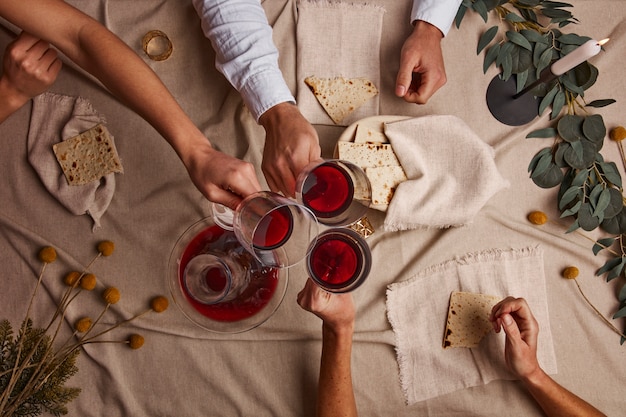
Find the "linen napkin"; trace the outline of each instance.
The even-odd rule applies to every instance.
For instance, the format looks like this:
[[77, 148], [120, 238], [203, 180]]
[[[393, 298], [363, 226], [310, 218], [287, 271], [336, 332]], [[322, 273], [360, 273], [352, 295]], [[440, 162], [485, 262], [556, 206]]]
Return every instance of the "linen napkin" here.
[[538, 247], [528, 247], [520, 249], [492, 250], [468, 254], [428, 268], [408, 280], [389, 285], [387, 291], [387, 314], [395, 335], [397, 359], [399, 364], [401, 385], [408, 405], [466, 388], [481, 385], [497, 379], [515, 379], [507, 369], [504, 357], [504, 332], [488, 334], [477, 348], [442, 348], [450, 295], [454, 291], [481, 293], [504, 298], [509, 295], [526, 299], [539, 325], [537, 357], [540, 365], [548, 374], [556, 374], [557, 368], [549, 319], [543, 262], [543, 251]]
[[46, 189], [65, 207], [73, 214], [78, 215], [88, 214], [94, 221], [93, 231], [100, 226], [100, 219], [107, 209], [113, 197], [115, 189], [115, 179], [113, 173], [104, 176], [101, 180], [78, 186], [69, 185], [53, 151], [53, 144], [73, 137], [91, 128], [100, 123], [105, 123], [104, 117], [97, 112], [86, 99], [46, 92], [34, 98], [28, 136], [28, 160], [39, 176]]
[[443, 228], [468, 224], [490, 198], [500, 190], [509, 186], [509, 182], [502, 177], [497, 168], [494, 160], [495, 154], [494, 150], [477, 136], [459, 117], [447, 115], [433, 115], [390, 122], [384, 125], [385, 133], [407, 176], [408, 180], [398, 186], [388, 207], [383, 227], [386, 231], [393, 231], [420, 228]]
[[[297, 76], [297, 102], [302, 114], [313, 124], [335, 125], [303, 80], [309, 76], [328, 78], [342, 77], [347, 78], [367, 78], [380, 90], [380, 44], [382, 29], [382, 20], [385, 10], [380, 6], [364, 4], [356, 4], [323, 0], [298, 0], [298, 13], [296, 29], [297, 55], [296, 72]], [[346, 126], [362, 118], [379, 114], [379, 94], [365, 103], [341, 121], [341, 126]]]

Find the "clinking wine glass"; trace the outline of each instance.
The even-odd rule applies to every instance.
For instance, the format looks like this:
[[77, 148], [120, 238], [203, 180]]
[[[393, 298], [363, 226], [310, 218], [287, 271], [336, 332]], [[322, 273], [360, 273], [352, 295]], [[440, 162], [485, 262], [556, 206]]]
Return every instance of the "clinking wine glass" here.
[[370, 248], [361, 235], [349, 228], [334, 228], [325, 231], [319, 235], [317, 241], [311, 244], [311, 248], [307, 258], [307, 269], [310, 277], [317, 285], [328, 292], [343, 293], [352, 291], [359, 287], [367, 278], [371, 269], [372, 260]]
[[311, 242], [315, 241], [318, 233], [318, 222], [312, 211], [298, 203], [279, 194], [268, 191], [261, 191], [246, 197], [234, 211], [213, 202], [213, 213], [215, 222], [226, 230], [233, 230], [240, 244], [265, 266], [282, 268], [293, 266], [306, 258]]
[[298, 177], [296, 188], [296, 199], [314, 213], [320, 223], [329, 226], [347, 226], [361, 219], [365, 214], [371, 202], [371, 185], [364, 171], [356, 165], [347, 161], [337, 159], [317, 160], [305, 167]]

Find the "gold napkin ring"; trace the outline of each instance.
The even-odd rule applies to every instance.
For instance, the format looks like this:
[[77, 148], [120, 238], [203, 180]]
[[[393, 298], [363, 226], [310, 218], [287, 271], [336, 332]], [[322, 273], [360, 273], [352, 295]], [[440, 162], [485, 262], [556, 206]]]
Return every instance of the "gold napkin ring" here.
[[172, 43], [166, 34], [159, 30], [152, 30], [145, 34], [142, 40], [142, 44], [143, 50], [149, 58], [155, 61], [162, 61], [168, 59], [172, 53], [173, 49]]
[[364, 238], [366, 238], [373, 234], [375, 230], [368, 218], [364, 216], [358, 220], [347, 227], [353, 230], [360, 234]]

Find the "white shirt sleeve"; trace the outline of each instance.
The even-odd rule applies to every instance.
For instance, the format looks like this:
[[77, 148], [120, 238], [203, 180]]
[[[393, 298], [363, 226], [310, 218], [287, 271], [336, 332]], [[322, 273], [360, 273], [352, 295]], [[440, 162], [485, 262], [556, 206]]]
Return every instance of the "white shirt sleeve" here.
[[193, 4], [201, 20], [201, 25], [205, 36], [209, 38], [216, 53], [216, 67], [239, 92], [257, 122], [263, 113], [275, 105], [284, 102], [296, 102], [285, 81], [278, 65], [278, 51], [272, 40], [272, 30], [259, 0], [193, 0]]
[[462, 0], [413, 0], [413, 5], [411, 15], [411, 24], [417, 20], [425, 21], [440, 29], [445, 37], [451, 27]]

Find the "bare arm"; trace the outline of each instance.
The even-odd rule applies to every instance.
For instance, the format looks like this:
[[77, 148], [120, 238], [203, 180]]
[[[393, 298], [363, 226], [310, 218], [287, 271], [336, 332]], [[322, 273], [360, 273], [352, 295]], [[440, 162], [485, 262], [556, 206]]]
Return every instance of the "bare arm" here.
[[[0, 15], [26, 31], [54, 45], [73, 61], [100, 80], [112, 93], [151, 124], [173, 147], [185, 165], [194, 183], [207, 198], [234, 207], [245, 196], [260, 189], [253, 167], [249, 164], [216, 151], [184, 112], [155, 73], [125, 44], [115, 35], [95, 20], [60, 0], [3, 0], [0, 4]], [[229, 187], [238, 194], [226, 191]]]
[[537, 360], [537, 345], [538, 325], [525, 300], [520, 298], [508, 297], [493, 307], [491, 318], [494, 328], [498, 333], [502, 327], [506, 333], [505, 352], [505, 359], [511, 371], [520, 378], [533, 397], [549, 417], [576, 416], [605, 416], [599, 410], [561, 386], [541, 369]]
[[351, 365], [352, 338], [354, 329], [355, 309], [351, 294], [331, 294], [319, 288], [312, 280], [308, 279], [304, 288], [298, 295], [298, 303], [303, 309], [312, 312], [323, 320], [322, 333], [323, 337], [317, 400], [317, 417], [357, 417], [357, 411], [352, 382]]

